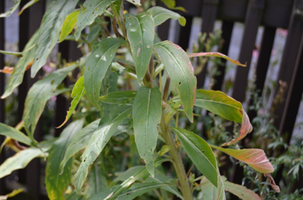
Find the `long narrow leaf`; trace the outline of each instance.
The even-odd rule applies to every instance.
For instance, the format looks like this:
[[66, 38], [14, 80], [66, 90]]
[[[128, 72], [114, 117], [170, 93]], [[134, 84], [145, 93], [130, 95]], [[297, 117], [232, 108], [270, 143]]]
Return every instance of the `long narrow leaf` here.
[[33, 65], [31, 69], [31, 77], [34, 77], [41, 67], [45, 64], [48, 57], [54, 47], [59, 39], [60, 31], [64, 21], [68, 14], [72, 12], [79, 0], [53, 0], [49, 6], [49, 7], [44, 15], [39, 31], [39, 37], [37, 41], [36, 56]]
[[225, 192], [224, 189], [224, 184], [222, 179], [221, 176], [218, 176], [218, 186], [217, 188], [212, 184], [211, 183], [207, 178], [203, 177], [203, 178], [200, 183], [200, 184], [202, 191], [202, 198], [198, 199], [201, 200], [225, 200], [226, 198]]
[[238, 137], [227, 143], [223, 144], [224, 145], [230, 145], [235, 143], [243, 138], [249, 133], [252, 131], [252, 126], [248, 117], [246, 113], [243, 109], [242, 104], [234, 99], [228, 96], [224, 93], [220, 91], [206, 90], [199, 89], [196, 93], [196, 100], [194, 105], [198, 107], [203, 108], [228, 120], [243, 124], [242, 125]]
[[193, 72], [193, 68], [189, 59], [187, 55], [182, 48], [168, 41], [163, 41], [165, 42], [160, 42], [154, 45], [154, 49], [156, 53], [164, 65], [168, 73], [171, 78], [172, 85], [175, 87], [179, 94], [182, 103], [184, 108], [185, 113], [191, 122], [193, 122], [193, 106], [195, 101], [196, 95], [196, 78]]
[[55, 142], [49, 152], [49, 156], [48, 161], [46, 167], [46, 173], [45, 182], [48, 195], [50, 200], [64, 200], [64, 193], [68, 186], [70, 182], [71, 178], [72, 163], [72, 159], [70, 159], [64, 168], [64, 172], [60, 174], [60, 163], [63, 158], [68, 145], [75, 134], [82, 128], [83, 124], [83, 120], [79, 120], [70, 124], [65, 128], [61, 134], [59, 139]]
[[81, 10], [77, 19], [77, 23], [76, 24], [78, 28], [78, 29], [75, 34], [75, 38], [78, 40], [80, 38], [81, 32], [85, 27], [91, 24], [92, 24], [96, 17], [103, 14], [105, 10], [108, 7], [114, 2], [118, 0], [88, 0], [83, 4], [83, 8]]
[[145, 75], [148, 68], [149, 64], [152, 54], [154, 35], [155, 35], [154, 28], [154, 22], [152, 17], [150, 13], [144, 12], [136, 16], [130, 15], [125, 15], [126, 21], [126, 26], [128, 39], [130, 43], [131, 50], [135, 64], [136, 72], [138, 79], [139, 84], [142, 84]]
[[259, 149], [244, 149], [238, 150], [232, 149], [228, 149], [215, 146], [211, 145], [213, 146], [211, 147], [219, 150], [243, 162], [247, 164], [257, 171], [261, 173], [266, 173], [264, 174], [271, 173], [275, 170], [274, 169], [273, 167], [267, 158], [263, 150]]
[[244, 200], [261, 200], [260, 196], [255, 193], [254, 191], [250, 190], [245, 187], [241, 185], [239, 185], [226, 181], [224, 181], [224, 187], [225, 191], [229, 192]]
[[111, 104], [121, 104], [119, 105], [126, 104], [132, 104], [136, 96], [137, 92], [138, 91], [119, 91], [117, 92], [113, 92], [108, 94], [108, 95], [100, 97], [100, 101], [104, 103]]
[[61, 172], [63, 172], [64, 168], [64, 167], [67, 162], [71, 157], [82, 149], [86, 147], [93, 133], [99, 129], [99, 125], [100, 119], [98, 119], [96, 120], [85, 127], [80, 131], [75, 134], [68, 146], [65, 152], [64, 157], [61, 162], [60, 165]]
[[[1, 97], [3, 99], [11, 95], [15, 88], [19, 86], [22, 83], [24, 74], [28, 65], [33, 61], [35, 57], [35, 53], [37, 46], [35, 45], [37, 41], [39, 34], [39, 30], [36, 31], [36, 32], [29, 41], [24, 48], [25, 53], [23, 55], [19, 60], [14, 69], [9, 79], [6, 89], [4, 93]], [[35, 46], [28, 51], [27, 52], [26, 50], [33, 46], [34, 44]]]
[[4, 136], [9, 137], [23, 143], [29, 145], [30, 147], [31, 143], [32, 143], [30, 138], [28, 137], [23, 133], [5, 124], [1, 123], [0, 124], [0, 134]]
[[154, 174], [154, 168], [153, 153], [157, 143], [158, 133], [157, 129], [157, 125], [160, 121], [162, 112], [161, 99], [161, 93], [158, 88], [151, 88], [141, 87], [138, 91], [135, 99], [133, 105], [133, 110], [132, 110], [134, 125], [134, 131], [136, 146], [137, 146], [140, 157], [144, 159], [148, 170], [153, 177]]
[[76, 24], [77, 20], [80, 10], [75, 10], [75, 11], [69, 14], [65, 19], [62, 26], [60, 36], [59, 42], [62, 42], [65, 38], [67, 36], [71, 33]]
[[54, 91], [57, 87], [64, 79], [67, 75], [70, 72], [76, 68], [78, 66], [76, 64], [72, 65], [56, 71], [50, 74], [46, 77], [43, 79], [36, 82], [30, 89], [27, 95], [25, 102], [25, 107], [23, 115], [23, 122], [24, 120], [26, 130], [29, 132], [29, 136], [32, 140], [33, 138], [33, 134], [36, 127], [36, 125], [43, 111], [47, 101], [52, 97]]
[[152, 14], [154, 21], [154, 26], [157, 26], [161, 24], [167, 20], [171, 18], [175, 20], [178, 20], [180, 25], [185, 26], [186, 22], [186, 19], [179, 14], [177, 13], [162, 7], [160, 7], [156, 6], [151, 8], [147, 11], [150, 12]]
[[7, 12], [3, 13], [0, 14], [0, 18], [8, 17], [17, 9], [20, 4], [21, 0], [15, 0], [14, 3], [14, 4]]
[[82, 161], [78, 170], [75, 176], [75, 185], [77, 190], [79, 191], [83, 185], [87, 175], [89, 165], [90, 166], [94, 162], [105, 146], [111, 137], [115, 132], [118, 126], [122, 121], [124, 119], [129, 115], [131, 111], [131, 107], [127, 106], [121, 106], [111, 112], [109, 116], [102, 118], [100, 124], [101, 128], [97, 131], [95, 131], [90, 140], [85, 151], [84, 152], [82, 156]]
[[85, 93], [84, 82], [84, 78], [85, 77], [81, 76], [76, 83], [73, 88], [71, 96], [73, 99], [71, 103], [71, 105], [67, 113], [65, 120], [58, 128], [62, 127], [68, 120], [71, 116], [73, 112], [78, 104], [80, 100], [84, 95]]
[[185, 151], [200, 172], [216, 187], [218, 186], [218, 180], [217, 165], [216, 160], [211, 148], [210, 147], [207, 142], [202, 139], [202, 138], [191, 132], [180, 128], [172, 128], [173, 132], [176, 133]]
[[115, 53], [119, 47], [121, 45], [126, 42], [122, 39], [118, 38], [108, 38], [101, 41], [98, 47], [92, 52], [87, 61], [85, 69], [84, 79], [84, 83], [87, 97], [92, 104], [96, 107], [100, 109], [98, 102], [99, 102], [100, 92], [103, 80], [106, 74], [115, 55]]

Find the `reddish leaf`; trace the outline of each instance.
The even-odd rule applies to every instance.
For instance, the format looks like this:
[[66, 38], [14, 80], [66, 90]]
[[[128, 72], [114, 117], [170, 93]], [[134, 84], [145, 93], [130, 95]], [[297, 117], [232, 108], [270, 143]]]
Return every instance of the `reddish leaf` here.
[[211, 147], [219, 150], [251, 166], [254, 170], [259, 171], [257, 172], [268, 174], [266, 173], [271, 173], [275, 170], [274, 169], [272, 165], [267, 158], [263, 150], [259, 149], [243, 149], [239, 150], [231, 149], [227, 149], [211, 145]]
[[249, 118], [246, 113], [247, 112], [243, 112], [242, 125], [240, 130], [239, 135], [238, 137], [233, 139], [230, 142], [226, 143], [225, 143], [221, 146], [227, 146], [233, 144], [242, 139], [249, 133], [252, 131], [252, 126], [250, 122]]
[[[14, 67], [10, 67], [6, 66], [2, 69], [4, 70], [0, 70], [1, 73], [10, 74], [12, 74], [13, 70], [14, 72]], [[27, 66], [25, 70], [25, 71], [29, 69], [32, 65], [33, 61], [31, 61]]]
[[278, 185], [277, 186], [273, 178], [270, 174], [264, 174], [265, 177], [269, 178], [271, 186], [277, 193], [280, 193], [280, 189]]
[[192, 53], [187, 56], [190, 57], [197, 57], [201, 56], [208, 57], [218, 57], [223, 58], [231, 62], [232, 63], [233, 63], [240, 66], [246, 67], [246, 62], [245, 64], [241, 64], [240, 62], [230, 58], [227, 56], [223, 54], [216, 52], [203, 52], [199, 53]]

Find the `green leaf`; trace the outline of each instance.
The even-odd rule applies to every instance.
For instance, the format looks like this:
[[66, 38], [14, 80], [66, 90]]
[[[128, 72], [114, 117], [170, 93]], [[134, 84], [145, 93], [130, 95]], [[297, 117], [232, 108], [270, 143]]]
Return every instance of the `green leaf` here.
[[22, 52], [18, 52], [6, 51], [0, 50], [0, 53], [7, 55], [21, 56], [25, 53], [33, 48], [34, 48], [35, 44], [34, 45], [30, 47]]
[[217, 187], [218, 185], [218, 179], [217, 166], [216, 159], [212, 151], [212, 150], [206, 141], [205, 141], [200, 137], [194, 133], [180, 128], [170, 128], [172, 129], [174, 133], [176, 133], [185, 151], [199, 171], [215, 186]]
[[8, 17], [19, 7], [21, 0], [14, 0], [14, 4], [7, 12], [3, 13], [0, 14], [0, 18]]
[[28, 49], [34, 45], [36, 44], [39, 34], [39, 30], [38, 29], [26, 45], [23, 51], [26, 51], [23, 55], [19, 60], [14, 69], [9, 79], [6, 89], [4, 93], [1, 97], [3, 99], [11, 95], [15, 88], [19, 86], [22, 83], [24, 74], [28, 65], [33, 61], [35, 57], [35, 53], [37, 46], [35, 46], [28, 51], [26, 50]]
[[148, 12], [150, 12], [154, 20], [154, 26], [157, 26], [161, 24], [167, 20], [171, 18], [175, 20], [178, 20], [180, 25], [183, 26], [185, 26], [186, 22], [186, 19], [179, 14], [170, 10], [166, 9], [162, 7], [161, 7], [156, 6], [149, 9]]
[[80, 131], [75, 134], [68, 146], [63, 159], [62, 160], [60, 164], [61, 173], [63, 172], [65, 164], [66, 164], [68, 160], [70, 160], [71, 157], [82, 149], [86, 147], [90, 139], [94, 132], [101, 128], [97, 125], [99, 125], [100, 119], [98, 119], [93, 122], [89, 124]]
[[155, 176], [153, 177], [149, 177], [144, 181], [148, 182], [165, 183], [166, 183], [170, 182], [175, 181], [175, 183], [171, 185], [166, 186], [161, 189], [163, 189], [177, 196], [179, 199], [184, 200], [183, 196], [181, 194], [177, 188], [177, 179], [173, 179], [173, 180], [168, 178], [165, 174], [158, 170], [155, 170]]
[[196, 91], [196, 78], [194, 75], [193, 68], [189, 59], [186, 53], [182, 48], [168, 41], [163, 41], [165, 42], [160, 42], [154, 45], [154, 49], [161, 61], [165, 66], [168, 73], [171, 78], [171, 83], [177, 90], [184, 108], [185, 113], [191, 122], [193, 122], [193, 106], [195, 101]]
[[241, 103], [232, 98], [228, 96], [224, 93], [220, 91], [206, 90], [199, 89], [196, 93], [196, 99], [195, 106], [205, 109], [226, 119], [232, 121], [242, 124], [238, 139], [236, 138], [229, 142], [222, 145], [229, 145], [234, 143], [245, 137], [248, 133], [252, 131], [252, 126], [246, 113], [243, 109]]
[[38, 148], [32, 147], [21, 151], [17, 153], [13, 156], [7, 159], [1, 164], [0, 169], [0, 178], [2, 178], [10, 174], [14, 171], [20, 169], [22, 169], [26, 167], [30, 161], [37, 157], [42, 157], [46, 156], [46, 154]]
[[11, 192], [10, 193], [3, 196], [2, 194], [0, 197], [1, 200], [6, 200], [8, 198], [13, 197], [19, 194], [20, 193], [24, 192], [24, 189], [22, 188], [20, 189], [16, 189]]
[[153, 190], [170, 186], [172, 184], [164, 183], [154, 183], [148, 182], [150, 183], [137, 183], [133, 184], [131, 188], [125, 191], [116, 198], [117, 199], [129, 200], [133, 200], [135, 198]]
[[110, 195], [110, 198], [108, 198], [112, 200], [116, 199], [117, 196], [127, 189], [138, 180], [143, 178], [143, 179], [147, 177], [148, 176], [148, 172], [146, 168], [145, 167], [137, 171], [131, 176], [124, 181], [117, 187], [116, 187]]
[[102, 28], [102, 25], [101, 27], [98, 23], [97, 25], [93, 26], [90, 31], [87, 37], [87, 42], [90, 43], [97, 37], [100, 32]]
[[77, 41], [80, 37], [82, 30], [87, 26], [93, 23], [96, 17], [97, 17], [100, 15], [102, 15], [107, 8], [108, 7], [117, 0], [88, 0], [83, 4], [83, 8], [81, 8], [81, 10], [77, 19], [77, 23], [76, 24], [78, 28], [78, 29], [75, 34], [75, 37]]
[[152, 54], [154, 35], [155, 35], [154, 28], [154, 22], [152, 17], [150, 13], [144, 12], [136, 16], [130, 15], [125, 15], [126, 23], [125, 21], [126, 26], [128, 39], [130, 43], [131, 50], [135, 64], [136, 72], [138, 79], [139, 84], [142, 84], [145, 75], [149, 65]]
[[244, 200], [261, 200], [260, 196], [258, 195], [253, 191], [241, 185], [236, 184], [229, 182], [225, 180], [224, 183], [224, 187], [225, 191], [229, 192], [235, 195]]
[[129, 115], [131, 111], [131, 107], [127, 106], [121, 106], [116, 109], [111, 112], [110, 112], [108, 116], [101, 119], [100, 124], [101, 128], [94, 132], [94, 133], [89, 141], [89, 142], [84, 152], [81, 157], [82, 161], [78, 170], [75, 176], [75, 183], [76, 189], [78, 192], [81, 188], [86, 178], [89, 166], [92, 164], [99, 155], [111, 137], [115, 132], [116, 131], [118, 126], [122, 121], [124, 119]]
[[19, 131], [18, 130], [7, 125], [2, 123], [0, 123], [0, 134], [11, 138], [28, 145], [30, 146], [31, 144], [32, 143], [30, 138], [25, 135], [25, 134]]
[[151, 88], [141, 87], [138, 91], [135, 99], [133, 105], [132, 115], [133, 115], [135, 141], [140, 156], [145, 162], [148, 170], [153, 177], [154, 175], [154, 166], [153, 153], [156, 147], [158, 136], [157, 124], [160, 122], [162, 113], [161, 97], [161, 93], [159, 88]]
[[67, 35], [68, 36], [71, 33], [76, 24], [77, 20], [80, 10], [78, 10], [80, 9], [76, 10], [69, 14], [65, 19], [62, 26], [60, 36], [59, 43], [63, 41]]
[[36, 54], [35, 59], [33, 65], [31, 69], [31, 77], [33, 78], [39, 70], [46, 62], [47, 59], [53, 48], [56, 44], [59, 38], [62, 25], [63, 25], [64, 20], [67, 16], [67, 15], [73, 11], [75, 7], [79, 0], [53, 0], [49, 6], [49, 7], [44, 15], [39, 31], [39, 36], [37, 42]]
[[21, 15], [22, 14], [24, 10], [28, 8], [40, 0], [32, 0], [28, 2], [22, 7], [23, 8], [19, 11], [18, 15]]
[[103, 80], [108, 70], [117, 50], [125, 41], [119, 38], [108, 38], [103, 40], [102, 40], [98, 46], [91, 54], [88, 58], [85, 69], [84, 80], [85, 89], [87, 94], [87, 97], [92, 104], [96, 107], [100, 109], [99, 105], [98, 105], [102, 83]]
[[264, 174], [271, 173], [275, 170], [274, 169], [273, 167], [267, 158], [263, 150], [259, 149], [244, 149], [238, 150], [232, 149], [228, 149], [215, 146], [212, 145], [211, 147], [221, 151], [243, 162], [247, 164], [257, 171], [261, 173], [266, 173]]
[[132, 104], [134, 100], [137, 93], [137, 91], [117, 91], [119, 92], [114, 92], [110, 93], [105, 96], [100, 97], [100, 101], [104, 103], [111, 104]]
[[79, 102], [82, 97], [83, 97], [85, 93], [84, 82], [84, 76], [81, 76], [77, 81], [74, 86], [71, 96], [73, 99], [71, 103], [71, 105], [68, 112], [67, 111], [67, 115], [65, 119], [65, 120], [58, 128], [62, 127], [68, 120], [71, 116]]
[[64, 172], [60, 175], [60, 163], [63, 158], [68, 145], [71, 141], [74, 135], [82, 128], [83, 124], [83, 120], [78, 120], [68, 125], [62, 132], [59, 138], [53, 145], [49, 152], [49, 155], [46, 167], [45, 183], [49, 199], [52, 200], [64, 200], [64, 194], [70, 182], [71, 178], [72, 162], [72, 158], [68, 161], [64, 168]]
[[140, 0], [126, 0], [129, 2], [137, 6], [141, 6]]
[[70, 72], [76, 68], [78, 66], [75, 64], [58, 70], [54, 72], [53, 72], [43, 79], [36, 82], [30, 89], [27, 95], [25, 102], [25, 107], [23, 115], [23, 119], [25, 127], [28, 133], [30, 138], [33, 140], [33, 134], [36, 127], [36, 125], [43, 111], [47, 101], [51, 98], [54, 91], [58, 85], [62, 82], [69, 72]]
[[218, 186], [217, 188], [212, 184], [211, 183], [207, 178], [203, 177], [200, 183], [200, 184], [202, 191], [202, 197], [198, 198], [198, 200], [225, 200], [226, 198], [224, 190], [224, 184], [222, 179], [221, 176], [218, 176]]
[[113, 182], [124, 181], [128, 179], [128, 178], [132, 176], [139, 171], [141, 171], [147, 168], [144, 167], [146, 166], [139, 165], [137, 166], [135, 166], [128, 169], [120, 174], [115, 178]]
[[106, 177], [102, 174], [104, 173], [100, 166], [98, 166], [98, 162], [99, 160], [97, 159], [92, 166], [89, 173], [88, 174], [88, 180], [86, 184], [87, 184], [87, 190], [85, 193], [86, 200], [87, 199], [94, 194], [98, 193], [103, 189], [107, 187], [107, 182]]
[[202, 52], [200, 53], [191, 53], [187, 56], [191, 57], [189, 58], [193, 57], [197, 57], [201, 56], [206, 57], [216, 57], [223, 58], [229, 61], [234, 64], [241, 66], [246, 67], [246, 62], [245, 64], [241, 64], [240, 62], [230, 58], [227, 56], [218, 52]]

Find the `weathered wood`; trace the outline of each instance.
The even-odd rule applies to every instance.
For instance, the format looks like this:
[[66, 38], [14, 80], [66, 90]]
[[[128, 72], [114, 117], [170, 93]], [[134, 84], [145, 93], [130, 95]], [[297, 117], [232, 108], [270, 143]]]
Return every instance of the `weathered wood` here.
[[[217, 8], [219, 0], [204, 0], [203, 3], [202, 19], [201, 32], [203, 33], [207, 33], [207, 39], [209, 36], [209, 34], [213, 32], [214, 24], [217, 16], [217, 12], [218, 8]], [[197, 88], [202, 88], [204, 85], [207, 68], [207, 65], [209, 64], [206, 63], [201, 73], [197, 75]]]
[[[265, 6], [264, 15], [260, 23], [261, 25], [277, 27], [288, 28], [289, 18], [294, 0], [266, 0]], [[218, 11], [218, 19], [239, 22], [244, 22], [246, 17], [246, 12], [248, 5], [249, 0], [220, 0]], [[202, 1], [189, 0], [185, 1], [181, 0], [177, 0], [177, 5], [184, 7], [187, 11], [186, 13], [180, 12], [184, 15], [195, 16], [202, 16]]]
[[[288, 33], [281, 63], [278, 77], [277, 81], [284, 81], [289, 86], [286, 88], [289, 88], [293, 75], [297, 60], [297, 53], [300, 49], [300, 41], [302, 36], [303, 28], [303, 21], [298, 12], [303, 12], [303, 0], [296, 0], [294, 5], [290, 23], [290, 25], [288, 29]], [[285, 110], [285, 101], [289, 95], [289, 89], [286, 89], [283, 96], [284, 101], [281, 102], [275, 110], [274, 115], [275, 118], [274, 123], [275, 127], [280, 128], [281, 124], [282, 117]], [[279, 89], [278, 83], [275, 92], [276, 95]]]
[[[228, 55], [229, 51], [230, 44], [232, 33], [233, 28], [234, 26], [234, 22], [227, 21], [223, 21], [222, 24], [222, 35], [223, 43], [221, 51], [222, 54]], [[226, 69], [226, 59], [221, 59], [220, 63], [222, 63], [222, 65], [218, 65], [218, 69], [219, 73], [220, 74], [215, 77], [215, 82], [212, 89], [217, 90], [221, 90], [222, 88], [223, 83], [225, 75]]]
[[249, 7], [247, 11], [247, 17], [246, 15], [244, 34], [242, 40], [240, 51], [239, 59], [238, 60], [242, 63], [247, 63], [247, 67], [238, 67], [237, 69], [232, 96], [237, 100], [243, 102], [245, 99], [245, 90], [246, 92], [248, 74], [249, 72], [252, 55], [253, 49], [254, 51], [255, 42], [262, 15], [265, 0], [251, 0], [250, 3]]

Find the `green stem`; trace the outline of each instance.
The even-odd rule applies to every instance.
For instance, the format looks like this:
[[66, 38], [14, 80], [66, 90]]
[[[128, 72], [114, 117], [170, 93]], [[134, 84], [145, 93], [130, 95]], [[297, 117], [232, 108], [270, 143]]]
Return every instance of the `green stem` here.
[[179, 181], [181, 192], [185, 200], [191, 200], [193, 199], [191, 191], [187, 178], [186, 174], [182, 161], [181, 157], [177, 148], [174, 141], [173, 137], [171, 133], [167, 128], [165, 123], [165, 119], [163, 115], [162, 117], [160, 125], [160, 126], [162, 133], [164, 139], [166, 143], [170, 148], [170, 154], [173, 161], [173, 165], [177, 175]]

